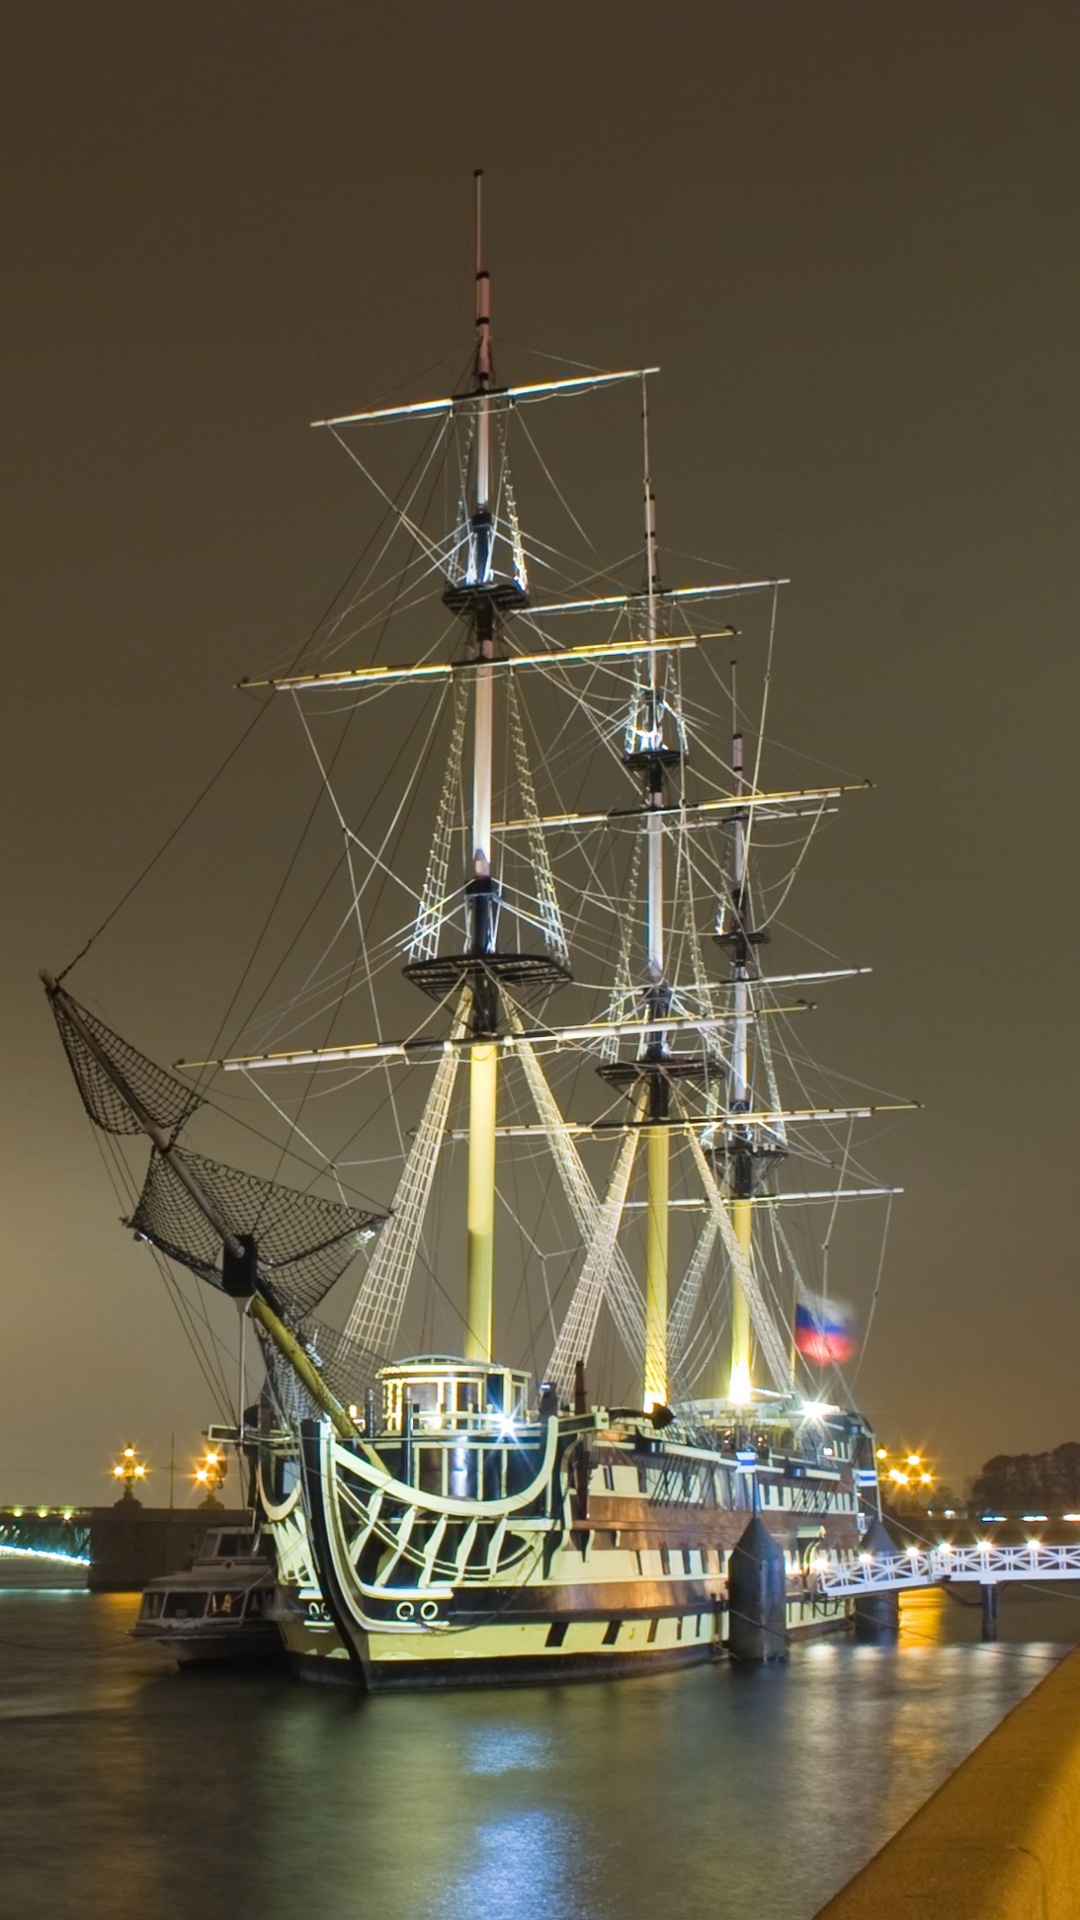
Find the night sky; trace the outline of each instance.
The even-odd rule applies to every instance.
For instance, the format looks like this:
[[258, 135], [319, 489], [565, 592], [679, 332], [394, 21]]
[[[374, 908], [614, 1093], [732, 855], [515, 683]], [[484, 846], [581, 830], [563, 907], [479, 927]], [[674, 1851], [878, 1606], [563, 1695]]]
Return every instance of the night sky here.
[[[116, 1206], [35, 980], [38, 966], [65, 966], [157, 849], [251, 718], [233, 682], [295, 652], [353, 562], [371, 509], [342, 453], [307, 421], [380, 398], [438, 390], [469, 352], [471, 172], [485, 166], [499, 375], [538, 378], [530, 348], [606, 367], [661, 362], [652, 405], [662, 541], [754, 573], [785, 573], [773, 732], [874, 786], [828, 835], [801, 887], [804, 918], [872, 977], [835, 991], [815, 1017], [816, 1054], [926, 1105], [876, 1136], [874, 1166], [902, 1187], [859, 1399], [888, 1442], [922, 1446], [958, 1481], [995, 1451], [1040, 1450], [1080, 1436], [1077, 1172], [1075, 657], [1080, 23], [1074, 6], [971, 0], [876, 6], [783, 0], [708, 4], [327, 4], [26, 1], [1, 7], [4, 718], [3, 1239], [0, 1501], [108, 1498], [107, 1465], [128, 1435], [148, 1451], [163, 1499], [170, 1432], [185, 1465], [213, 1411], [152, 1266], [116, 1225]], [[71, 977], [71, 988], [164, 1061], [207, 1045], [271, 894], [294, 810], [310, 803], [310, 776], [282, 731], [260, 786], [236, 772]]]

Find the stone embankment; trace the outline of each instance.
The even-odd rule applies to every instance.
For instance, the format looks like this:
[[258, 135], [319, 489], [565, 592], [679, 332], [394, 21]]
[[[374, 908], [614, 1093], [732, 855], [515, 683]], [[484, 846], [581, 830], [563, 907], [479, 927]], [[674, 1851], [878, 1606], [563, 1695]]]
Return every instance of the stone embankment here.
[[1080, 1649], [1071, 1654], [1004, 1720], [852, 1881], [821, 1910], [815, 1920], [955, 1920], [1076, 1920], [1080, 1913]]

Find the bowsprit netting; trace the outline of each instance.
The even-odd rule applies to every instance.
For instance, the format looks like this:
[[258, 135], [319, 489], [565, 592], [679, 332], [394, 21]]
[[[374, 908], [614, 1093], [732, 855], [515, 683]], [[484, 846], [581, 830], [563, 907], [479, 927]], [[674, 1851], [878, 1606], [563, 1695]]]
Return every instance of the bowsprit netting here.
[[[139, 1052], [85, 1008], [73, 1002], [82, 1023], [120, 1078], [155, 1124], [171, 1133], [176, 1133], [202, 1102], [197, 1092]], [[104, 1131], [119, 1135], [137, 1135], [145, 1129], [67, 1014], [62, 999], [54, 993], [49, 999], [74, 1077], [88, 1116]]]
[[[311, 1361], [340, 1405], [362, 1414], [369, 1388], [379, 1392], [378, 1373], [386, 1361], [349, 1337], [312, 1318], [307, 1318], [294, 1329]], [[317, 1403], [292, 1366], [260, 1328], [259, 1337], [274, 1401], [283, 1419], [292, 1423], [325, 1417], [325, 1407]]]
[[339, 1278], [382, 1216], [357, 1210], [273, 1183], [209, 1160], [200, 1155], [173, 1148], [169, 1157], [154, 1151], [135, 1212], [127, 1225], [214, 1286], [221, 1286], [221, 1240], [188, 1193], [169, 1160], [182, 1160], [232, 1233], [255, 1236], [260, 1269], [277, 1301], [294, 1315], [309, 1314]]
[[341, 1405], [363, 1409], [366, 1391], [377, 1387], [379, 1370], [387, 1364], [386, 1359], [347, 1334], [313, 1318], [307, 1318], [295, 1329], [309, 1356]]

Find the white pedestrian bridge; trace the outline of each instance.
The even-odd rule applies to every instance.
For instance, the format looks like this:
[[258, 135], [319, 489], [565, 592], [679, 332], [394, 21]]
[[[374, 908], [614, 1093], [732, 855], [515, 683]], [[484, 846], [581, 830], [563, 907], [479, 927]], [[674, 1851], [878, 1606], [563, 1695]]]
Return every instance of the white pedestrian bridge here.
[[1049, 1580], [1080, 1580], [1080, 1545], [1049, 1546], [1032, 1541], [1022, 1545], [957, 1547], [945, 1544], [929, 1548], [911, 1548], [891, 1554], [860, 1553], [857, 1560], [840, 1565], [826, 1562], [822, 1555], [811, 1570], [811, 1588], [823, 1597], [857, 1596], [869, 1592], [923, 1588], [947, 1582], [972, 1582], [984, 1587], [1012, 1581]]

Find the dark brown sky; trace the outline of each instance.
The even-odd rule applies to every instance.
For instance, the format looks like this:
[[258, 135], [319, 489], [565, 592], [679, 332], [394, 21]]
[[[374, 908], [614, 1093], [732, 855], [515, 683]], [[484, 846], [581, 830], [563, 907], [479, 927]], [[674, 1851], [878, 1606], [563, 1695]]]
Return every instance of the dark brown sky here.
[[[37, 966], [68, 961], [203, 783], [247, 717], [230, 683], [299, 643], [357, 548], [358, 494], [339, 451], [305, 426], [313, 415], [375, 398], [468, 341], [468, 193], [473, 165], [487, 166], [497, 337], [606, 366], [662, 361], [654, 438], [665, 538], [740, 567], [789, 573], [774, 731], [878, 784], [846, 817], [813, 871], [812, 918], [874, 975], [821, 1013], [814, 1051], [928, 1104], [875, 1146], [875, 1164], [903, 1185], [861, 1398], [887, 1437], [925, 1444], [961, 1476], [994, 1450], [1040, 1449], [1080, 1435], [1076, 1229], [1076, 641], [1079, 27], [1074, 6], [969, 0], [876, 6], [784, 0], [466, 6], [453, 0], [399, 0], [396, 6], [28, 0], [0, 7], [4, 720], [3, 1359], [0, 1368], [0, 1500], [94, 1497], [113, 1448], [131, 1432], [161, 1466], [172, 1429], [185, 1458], [210, 1410], [158, 1282], [125, 1237], [34, 981]], [[285, 829], [286, 787], [237, 794], [179, 850], [71, 982], [164, 1059], [207, 1037], [272, 871], [255, 846]]]

